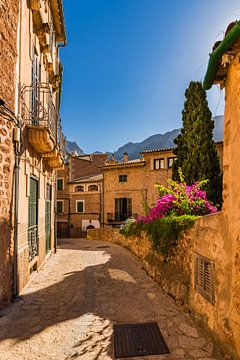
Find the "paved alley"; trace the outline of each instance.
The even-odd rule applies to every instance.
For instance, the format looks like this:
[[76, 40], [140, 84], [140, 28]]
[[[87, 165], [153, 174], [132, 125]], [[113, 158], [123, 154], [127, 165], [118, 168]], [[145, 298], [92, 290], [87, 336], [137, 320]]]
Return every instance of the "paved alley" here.
[[213, 354], [213, 345], [194, 326], [185, 314], [179, 311], [172, 300], [162, 293], [158, 286], [151, 280], [141, 268], [140, 262], [128, 251], [112, 244], [95, 241], [72, 239], [61, 241], [58, 252], [33, 279], [22, 296], [22, 300], [1, 311], [0, 316], [0, 360], [52, 359], [65, 360], [70, 359], [93, 360], [103, 360], [114, 359], [113, 346], [112, 325], [118, 323], [127, 323], [157, 321], [170, 350], [170, 355], [138, 357], [133, 359], [172, 360], [187, 359], [212, 360], [217, 359]]

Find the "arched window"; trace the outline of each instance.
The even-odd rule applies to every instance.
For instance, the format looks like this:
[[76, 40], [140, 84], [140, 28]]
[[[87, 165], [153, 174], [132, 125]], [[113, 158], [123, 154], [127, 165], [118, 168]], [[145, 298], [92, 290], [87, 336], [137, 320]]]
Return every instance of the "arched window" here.
[[84, 191], [84, 187], [81, 185], [75, 187], [75, 192], [83, 192]]
[[98, 186], [96, 185], [89, 185], [88, 187], [88, 191], [98, 191]]

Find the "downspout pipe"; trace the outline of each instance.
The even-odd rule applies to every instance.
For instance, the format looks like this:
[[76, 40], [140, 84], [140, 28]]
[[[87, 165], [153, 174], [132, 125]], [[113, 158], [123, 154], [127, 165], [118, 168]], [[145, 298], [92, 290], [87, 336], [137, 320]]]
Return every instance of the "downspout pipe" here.
[[222, 56], [229, 48], [240, 36], [240, 21], [236, 21], [235, 25], [233, 27], [227, 34], [220, 44], [219, 45], [210, 55], [210, 59], [209, 59], [207, 71], [204, 79], [203, 86], [205, 90], [209, 90], [212, 86], [216, 75], [219, 62]]
[[[20, 142], [15, 139], [14, 138], [15, 155], [14, 176], [14, 266], [13, 273], [14, 271], [13, 278], [13, 296], [15, 299], [18, 298], [19, 294], [18, 268], [18, 220], [19, 214], [18, 216], [19, 204], [19, 181], [20, 161], [21, 157], [20, 156]], [[16, 133], [20, 132], [16, 127], [14, 132]]]

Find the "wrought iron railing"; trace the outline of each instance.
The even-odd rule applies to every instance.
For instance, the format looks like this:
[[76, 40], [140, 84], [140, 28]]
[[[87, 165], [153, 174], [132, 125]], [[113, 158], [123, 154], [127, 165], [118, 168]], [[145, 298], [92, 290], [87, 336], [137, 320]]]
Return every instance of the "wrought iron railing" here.
[[29, 261], [31, 261], [37, 254], [38, 256], [38, 227], [37, 225], [33, 225], [28, 228], [28, 235], [29, 253]]
[[21, 101], [20, 105], [21, 117], [23, 121], [29, 125], [41, 127], [49, 129], [53, 137], [56, 139], [57, 135], [58, 127], [58, 112], [54, 104], [51, 90], [48, 84], [42, 83], [37, 83], [28, 86], [24, 85], [21, 89]]
[[60, 152], [61, 153], [63, 158], [65, 158], [65, 153], [66, 139], [63, 133], [62, 128], [62, 122], [60, 118], [59, 117], [58, 124], [57, 141], [58, 148]]

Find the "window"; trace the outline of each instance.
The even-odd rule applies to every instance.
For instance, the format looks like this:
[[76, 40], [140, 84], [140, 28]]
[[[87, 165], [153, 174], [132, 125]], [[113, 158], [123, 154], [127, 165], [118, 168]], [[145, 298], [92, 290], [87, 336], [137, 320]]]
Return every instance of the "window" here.
[[170, 157], [166, 160], [168, 160], [168, 168], [172, 168], [173, 163], [176, 158], [174, 157]]
[[116, 198], [115, 201], [115, 221], [124, 221], [130, 217], [132, 216], [132, 199], [130, 198]]
[[195, 289], [206, 299], [211, 303], [213, 304], [214, 302], [214, 292], [213, 275], [214, 263], [213, 261], [202, 256], [198, 254], [195, 254]]
[[84, 213], [84, 200], [77, 200], [76, 203], [76, 212], [79, 213]]
[[88, 191], [98, 191], [98, 186], [96, 185], [89, 185], [88, 187]]
[[58, 191], [62, 191], [63, 189], [63, 179], [57, 179], [57, 189]]
[[62, 214], [63, 212], [63, 201], [61, 200], [62, 201], [57, 201], [57, 214]]
[[127, 175], [119, 175], [119, 182], [127, 182]]
[[81, 186], [76, 186], [75, 188], [75, 192], [84, 192], [84, 186], [80, 185]]
[[159, 158], [161, 159], [154, 159], [154, 170], [164, 169], [165, 168], [164, 163], [164, 158]]

